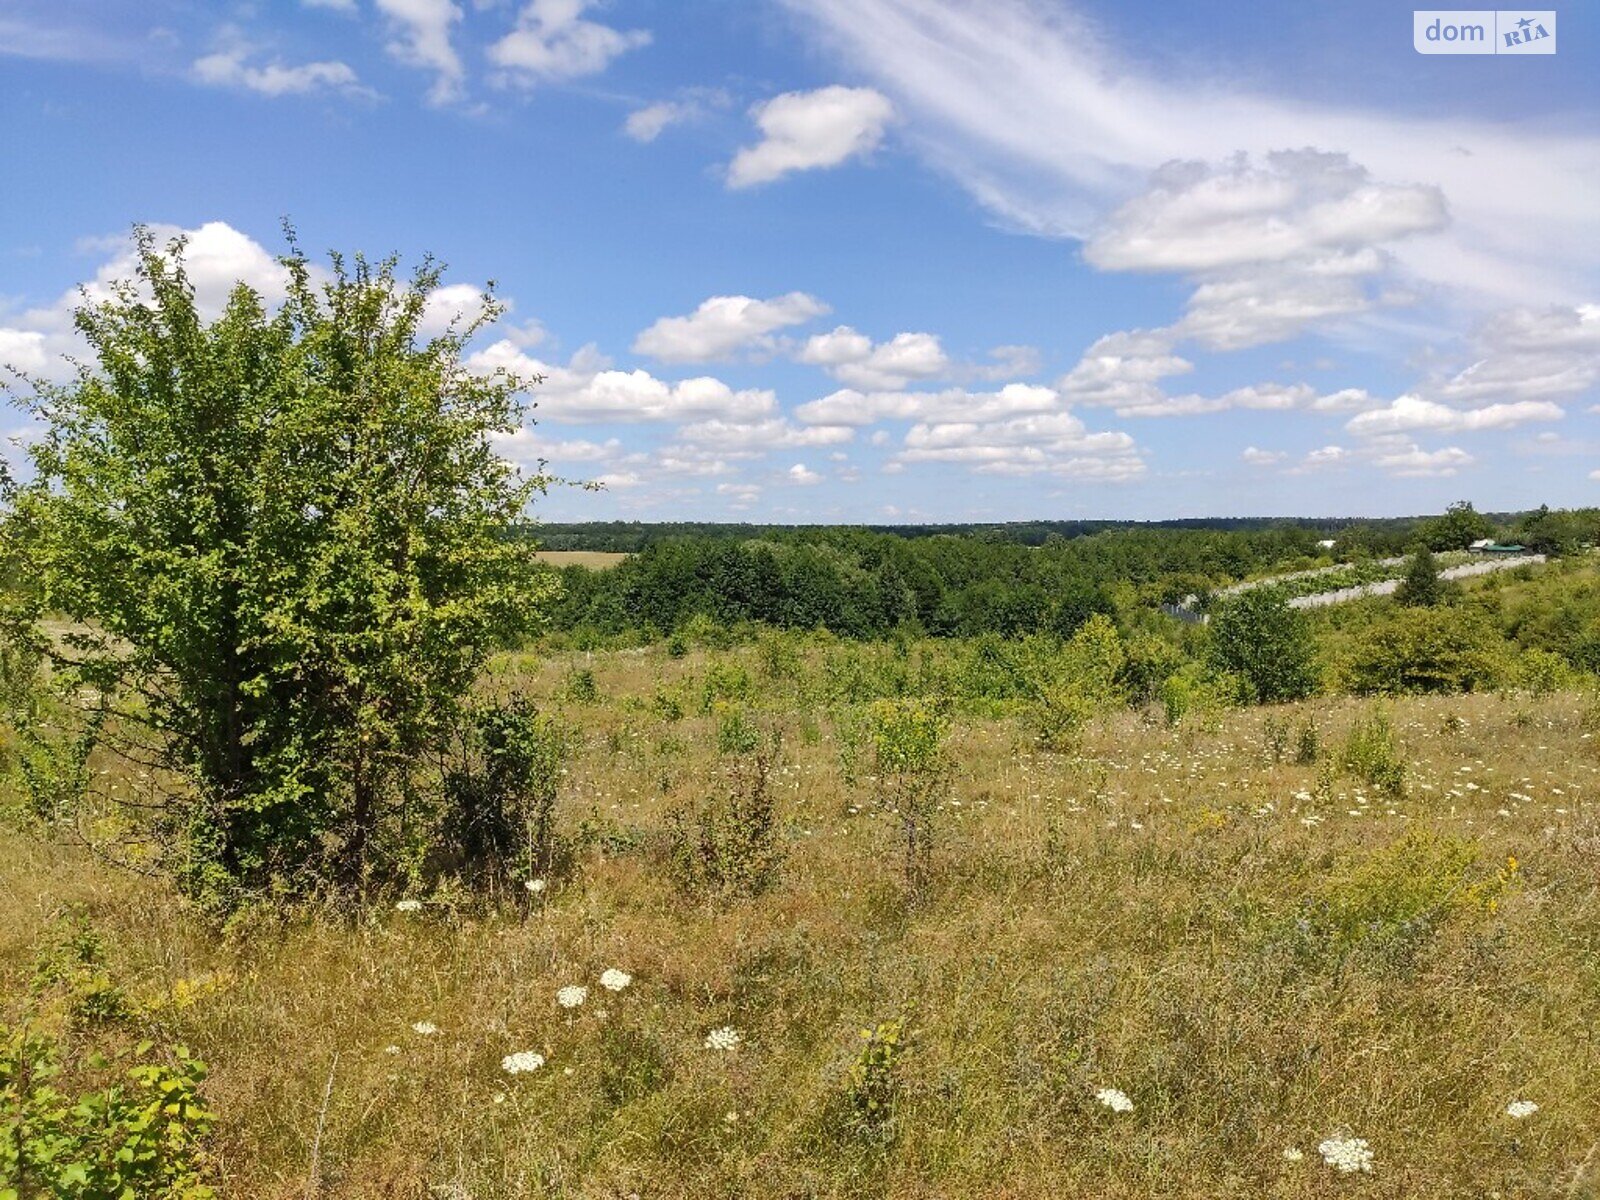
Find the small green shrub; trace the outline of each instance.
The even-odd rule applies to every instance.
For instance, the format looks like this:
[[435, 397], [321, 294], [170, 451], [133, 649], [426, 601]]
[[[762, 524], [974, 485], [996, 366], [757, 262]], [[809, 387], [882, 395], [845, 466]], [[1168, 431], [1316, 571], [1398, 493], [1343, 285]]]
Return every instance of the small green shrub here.
[[1207, 728], [1215, 725], [1223, 712], [1244, 702], [1249, 694], [1248, 685], [1238, 677], [1225, 672], [1217, 673], [1201, 663], [1191, 662], [1165, 680], [1159, 690], [1165, 721], [1169, 727], [1176, 727], [1191, 717]]
[[1210, 626], [1210, 661], [1214, 668], [1243, 678], [1258, 702], [1269, 703], [1305, 698], [1317, 690], [1316, 645], [1305, 613], [1289, 607], [1286, 598], [1274, 587], [1258, 587], [1231, 597], [1219, 605]]
[[1028, 721], [1042, 747], [1060, 751], [1074, 749], [1084, 726], [1096, 716], [1121, 706], [1126, 699], [1121, 680], [1127, 660], [1126, 648], [1112, 620], [1096, 612], [1075, 631], [1056, 660], [1033, 669], [1041, 678], [1028, 711]]
[[34, 818], [42, 822], [60, 821], [70, 817], [88, 793], [91, 781], [89, 761], [100, 738], [106, 714], [98, 709], [85, 714], [58, 708], [63, 718], [59, 724], [55, 720], [35, 719], [20, 725], [18, 733], [18, 767], [29, 810]]
[[734, 643], [734, 635], [725, 624], [703, 612], [696, 612], [687, 618], [675, 632], [688, 644], [723, 650], [730, 648]]
[[719, 719], [717, 727], [717, 747], [720, 754], [731, 756], [748, 755], [757, 750], [761, 740], [761, 732], [741, 709], [727, 705], [719, 705]]
[[941, 700], [876, 701], [868, 710], [869, 731], [875, 757], [879, 802], [898, 815], [904, 851], [903, 867], [907, 887], [914, 893], [923, 889], [931, 877], [934, 815], [951, 788], [953, 769], [944, 744], [951, 724], [947, 704]]
[[567, 753], [568, 736], [564, 730], [525, 699], [481, 706], [470, 713], [461, 732], [454, 762], [444, 771], [445, 815], [434, 838], [448, 865], [478, 888], [496, 892], [518, 879], [545, 874], [554, 864], [557, 852], [553, 810]]
[[680, 887], [689, 894], [717, 898], [758, 895], [770, 889], [780, 876], [782, 861], [775, 801], [771, 791], [771, 774], [781, 748], [777, 735], [760, 736], [740, 717], [736, 730], [724, 722], [725, 738], [717, 791], [704, 801], [674, 809], [668, 816], [671, 872]]
[[1407, 769], [1397, 744], [1390, 718], [1382, 709], [1374, 709], [1351, 728], [1344, 745], [1340, 761], [1345, 770], [1365, 782], [1394, 797], [1404, 796], [1406, 789]]
[[1501, 649], [1504, 642], [1498, 629], [1480, 612], [1466, 605], [1439, 607], [1397, 608], [1361, 634], [1353, 644], [1344, 670], [1349, 689], [1359, 694], [1448, 693], [1477, 690], [1494, 684], [1502, 675]]
[[900, 1075], [903, 1059], [911, 1044], [909, 1025], [913, 1011], [909, 1005], [899, 1016], [879, 1023], [873, 1028], [864, 1028], [859, 1032], [864, 1044], [851, 1065], [848, 1073], [846, 1099], [853, 1126], [857, 1132], [879, 1141], [892, 1140], [896, 1123], [896, 1103], [901, 1087]]
[[684, 715], [683, 703], [676, 692], [659, 686], [652, 697], [651, 708], [663, 719], [669, 722], [681, 721]]
[[593, 670], [589, 668], [572, 667], [567, 673], [561, 694], [571, 702], [584, 704], [598, 702], [600, 695], [598, 686]]
[[1522, 652], [1513, 662], [1511, 672], [1513, 686], [1534, 696], [1546, 696], [1572, 685], [1576, 673], [1562, 656], [1551, 651], [1536, 648]]
[[862, 752], [868, 740], [868, 724], [860, 710], [849, 706], [836, 711], [833, 716], [834, 739], [837, 744], [841, 775], [847, 786], [854, 787], [858, 779]]
[[1316, 764], [1321, 751], [1320, 732], [1314, 717], [1307, 716], [1299, 725], [1295, 737], [1295, 760], [1298, 765], [1306, 766]]
[[35, 958], [31, 993], [37, 998], [53, 993], [63, 1002], [67, 1015], [76, 1023], [95, 1025], [121, 1021], [132, 1015], [132, 1008], [124, 992], [112, 979], [106, 965], [103, 940], [84, 912], [74, 911], [68, 913]]
[[700, 709], [702, 714], [712, 713], [719, 702], [744, 702], [751, 696], [752, 686], [748, 672], [741, 663], [730, 659], [715, 659], [709, 663], [701, 686]]
[[791, 632], [774, 630], [763, 634], [757, 645], [757, 660], [762, 674], [769, 680], [799, 680], [803, 675], [804, 662], [799, 637]]
[[1287, 752], [1289, 740], [1289, 725], [1283, 717], [1274, 714], [1268, 716], [1263, 725], [1263, 740], [1265, 757], [1270, 762], [1276, 764], [1282, 762]]
[[[68, 1095], [57, 1086], [63, 1072], [60, 1045], [42, 1033], [0, 1025], [0, 1116], [5, 1120], [0, 1143], [0, 1198], [53, 1197], [62, 1200], [210, 1200], [217, 1193], [205, 1182], [209, 1164], [205, 1146], [215, 1120], [198, 1092], [207, 1069], [182, 1046], [173, 1047], [162, 1063], [148, 1061], [153, 1045], [145, 1041], [123, 1059], [130, 1064], [107, 1084]], [[104, 1072], [109, 1063], [93, 1056], [83, 1065], [90, 1074]]]

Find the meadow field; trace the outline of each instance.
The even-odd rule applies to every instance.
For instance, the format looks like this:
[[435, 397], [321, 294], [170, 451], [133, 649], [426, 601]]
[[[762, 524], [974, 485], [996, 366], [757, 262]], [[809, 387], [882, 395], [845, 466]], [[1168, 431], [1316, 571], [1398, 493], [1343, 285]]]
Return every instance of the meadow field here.
[[[940, 649], [771, 639], [738, 647], [501, 655], [484, 686], [531, 696], [571, 734], [556, 807], [561, 864], [499, 905], [447, 887], [392, 893], [364, 907], [248, 908], [221, 926], [192, 910], [167, 882], [103, 864], [81, 846], [15, 821], [0, 836], [0, 989], [9, 1017], [58, 1027], [70, 1046], [183, 1045], [210, 1066], [202, 1093], [217, 1122], [206, 1152], [209, 1184], [223, 1197], [1406, 1197], [1600, 1196], [1600, 808], [1600, 709], [1586, 691], [1355, 699], [1191, 712], [1170, 724], [1155, 706], [1106, 713], [1064, 749], [1045, 750], [1005, 703], [958, 705], [946, 738], [953, 772], [932, 809], [930, 882], [910, 890], [902, 876], [900, 821], [844, 678], [919, 671]], [[692, 886], [683, 869], [685, 813], [708, 798], [755, 791], [771, 802], [773, 872], [754, 894]]]
[[537, 559], [556, 567], [576, 566], [596, 570], [601, 570], [614, 567], [626, 559], [628, 555], [623, 553], [581, 550], [542, 550], [537, 552]]

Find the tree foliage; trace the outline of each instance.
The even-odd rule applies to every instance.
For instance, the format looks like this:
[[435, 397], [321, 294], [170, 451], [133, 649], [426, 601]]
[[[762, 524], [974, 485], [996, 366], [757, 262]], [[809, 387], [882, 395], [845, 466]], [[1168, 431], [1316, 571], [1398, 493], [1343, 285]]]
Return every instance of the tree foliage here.
[[163, 785], [162, 823], [180, 850], [179, 873], [190, 894], [218, 902], [244, 891], [358, 882], [379, 864], [374, 839], [406, 789], [420, 752], [440, 740], [486, 656], [536, 622], [551, 586], [526, 540], [506, 536], [547, 479], [521, 476], [492, 450], [491, 437], [519, 423], [518, 380], [467, 372], [460, 359], [466, 339], [499, 311], [488, 295], [483, 317], [428, 339], [419, 324], [441, 271], [430, 261], [402, 280], [395, 261], [333, 258], [331, 274], [316, 270], [294, 243], [282, 261], [287, 297], [274, 312], [252, 287], [236, 285], [219, 316], [207, 320], [185, 268], [182, 239], [164, 247], [138, 229], [136, 277], [77, 310], [76, 324], [94, 356], [67, 385], [40, 384], [18, 399], [46, 428], [30, 451], [32, 479], [9, 485], [8, 550], [36, 586], [6, 611], [13, 630], [53, 613], [74, 624], [65, 640], [39, 641], [54, 660], [57, 682], [108, 713], [104, 736]]
[[1318, 680], [1315, 660], [1316, 648], [1309, 624], [1303, 613], [1290, 607], [1287, 601], [1272, 588], [1258, 588], [1239, 593], [1220, 606], [1212, 622], [1211, 656], [1213, 668], [1239, 676], [1250, 686], [1259, 702], [1270, 703], [1303, 698], [1316, 690]]
[[1395, 592], [1395, 599], [1401, 605], [1407, 607], [1431, 607], [1444, 601], [1453, 591], [1451, 584], [1440, 577], [1439, 567], [1432, 553], [1424, 546], [1420, 546], [1413, 554], [1408, 562], [1406, 572]]
[[1415, 608], [1394, 610], [1386, 620], [1367, 629], [1354, 641], [1346, 671], [1350, 690], [1363, 694], [1470, 691], [1493, 685], [1500, 676], [1507, 647], [1499, 632], [1478, 607], [1454, 606], [1443, 608]]
[[1466, 549], [1472, 542], [1494, 536], [1494, 529], [1488, 520], [1476, 511], [1470, 501], [1463, 500], [1451, 504], [1444, 515], [1426, 522], [1421, 529], [1421, 540], [1431, 550], [1437, 552]]

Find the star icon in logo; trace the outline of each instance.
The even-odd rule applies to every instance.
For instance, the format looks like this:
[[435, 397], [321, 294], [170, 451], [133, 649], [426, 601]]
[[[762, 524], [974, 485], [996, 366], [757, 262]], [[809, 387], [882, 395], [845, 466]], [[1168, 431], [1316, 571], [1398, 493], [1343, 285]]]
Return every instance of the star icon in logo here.
[[1525, 30], [1533, 23], [1531, 19], [1525, 17], [1520, 19], [1518, 23], [1519, 28]]

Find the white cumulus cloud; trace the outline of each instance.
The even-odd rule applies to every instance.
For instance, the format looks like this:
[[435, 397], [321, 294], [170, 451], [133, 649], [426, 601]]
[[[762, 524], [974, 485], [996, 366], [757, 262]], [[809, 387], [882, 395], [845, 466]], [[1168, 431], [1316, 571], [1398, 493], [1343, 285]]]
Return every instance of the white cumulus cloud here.
[[1349, 431], [1360, 436], [1376, 436], [1423, 431], [1438, 432], [1471, 432], [1508, 429], [1525, 423], [1560, 420], [1566, 415], [1560, 406], [1548, 401], [1521, 401], [1492, 404], [1477, 408], [1458, 408], [1407, 393], [1397, 398], [1385, 407], [1357, 414], [1346, 424]]
[[1462, 469], [1474, 465], [1477, 461], [1473, 455], [1458, 447], [1447, 447], [1427, 452], [1412, 442], [1379, 449], [1372, 459], [1380, 469], [1398, 477], [1452, 477]]
[[955, 388], [933, 393], [887, 391], [866, 393], [847, 388], [799, 406], [794, 413], [799, 420], [814, 424], [863, 426], [886, 420], [905, 420], [925, 422], [968, 420], [990, 421], [1031, 413], [1050, 412], [1064, 408], [1060, 395], [1053, 388], [1014, 383], [993, 392], [976, 392]]
[[[1450, 226], [1398, 240], [1392, 250], [1407, 272], [1429, 284], [1513, 304], [1579, 300], [1600, 260], [1600, 240], [1593, 238], [1593, 197], [1600, 189], [1600, 138], [1586, 127], [1557, 123], [1531, 130], [1525, 122], [1396, 113], [1362, 101], [1356, 89], [1345, 103], [1313, 103], [1240, 84], [1224, 60], [1213, 78], [1160, 70], [1135, 59], [1136, 46], [1110, 42], [1072, 7], [1040, 0], [783, 0], [806, 27], [892, 98], [915, 132], [910, 145], [1007, 223], [1049, 236], [1093, 238], [1107, 213], [1139, 192], [1149, 173], [1174, 160], [1231, 161], [1241, 150], [1258, 162], [1273, 151], [1310, 146], [1346, 153], [1381, 181], [1438, 188], [1450, 208]], [[1319, 226], [1332, 234], [1340, 217], [1371, 227], [1367, 213], [1330, 212]], [[1386, 218], [1413, 223], [1398, 206], [1387, 205]]]
[[902, 449], [895, 454], [890, 465], [929, 463], [959, 465], [981, 474], [1024, 475], [1047, 473], [1081, 481], [1124, 482], [1139, 478], [1146, 469], [1133, 438], [1119, 431], [1090, 432], [1074, 414], [1066, 412], [1017, 417], [995, 422], [963, 421], [917, 424], [907, 432]]
[[875, 343], [867, 336], [848, 326], [839, 326], [830, 332], [811, 336], [795, 356], [800, 362], [824, 367], [831, 375], [852, 387], [869, 390], [898, 390], [912, 380], [935, 378], [946, 374], [951, 366], [937, 335], [918, 332], [900, 332], [887, 342]]
[[1260, 466], [1267, 466], [1274, 465], [1283, 461], [1288, 457], [1287, 453], [1282, 451], [1271, 451], [1249, 446], [1241, 453], [1241, 459], [1248, 464]]
[[830, 312], [827, 304], [805, 293], [796, 292], [762, 301], [746, 296], [712, 296], [688, 316], [662, 317], [636, 337], [633, 350], [665, 362], [701, 362], [723, 359], [752, 346], [771, 348], [770, 334], [783, 328], [805, 323]]
[[852, 158], [868, 154], [878, 147], [895, 112], [892, 103], [881, 93], [869, 88], [852, 88], [836, 85], [812, 91], [785, 93], [752, 107], [751, 115], [762, 135], [762, 141], [739, 150], [728, 169], [728, 186], [742, 188], [771, 182], [793, 172], [834, 167]]
[[616, 370], [591, 347], [579, 351], [566, 366], [547, 363], [530, 355], [510, 339], [503, 339], [469, 356], [465, 365], [480, 372], [502, 369], [519, 378], [542, 377], [543, 382], [530, 391], [537, 419], [571, 423], [624, 423], [711, 420], [745, 421], [767, 416], [776, 410], [776, 397], [769, 389], [734, 389], [721, 380], [704, 376], [668, 383], [641, 369], [629, 371]]
[[635, 110], [625, 120], [622, 132], [639, 143], [652, 143], [669, 127], [701, 119], [713, 110], [726, 109], [732, 102], [728, 93], [720, 88], [695, 87], [681, 90], [674, 99], [660, 101]]
[[532, 0], [521, 10], [516, 28], [487, 49], [488, 59], [519, 82], [560, 81], [602, 73], [619, 55], [651, 43], [651, 34], [644, 30], [620, 30], [582, 17], [593, 5], [593, 0]]

